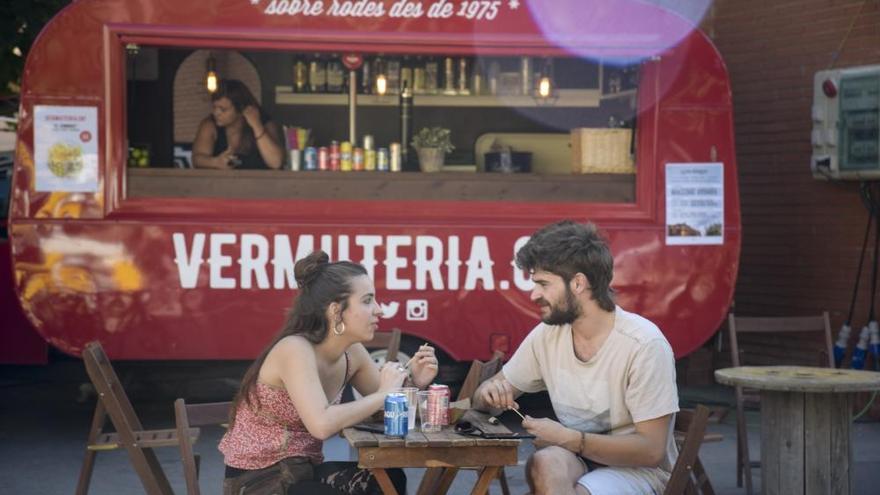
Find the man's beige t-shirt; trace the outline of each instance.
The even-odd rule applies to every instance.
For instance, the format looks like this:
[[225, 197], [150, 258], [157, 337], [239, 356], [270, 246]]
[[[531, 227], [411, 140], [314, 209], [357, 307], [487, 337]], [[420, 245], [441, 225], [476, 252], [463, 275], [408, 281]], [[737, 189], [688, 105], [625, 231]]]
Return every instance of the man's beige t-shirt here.
[[[614, 326], [606, 341], [595, 355], [584, 363], [574, 355], [571, 325], [552, 326], [541, 323], [531, 331], [503, 369], [504, 376], [515, 387], [524, 392], [548, 391], [555, 414], [564, 426], [580, 431], [615, 435], [634, 433], [634, 423], [653, 419], [677, 412], [679, 408], [675, 374], [674, 354], [668, 342], [656, 325], [641, 316], [626, 311], [617, 306]], [[670, 423], [666, 458], [659, 468], [634, 468], [621, 471], [646, 479], [658, 493], [662, 493], [677, 456], [672, 430]]]

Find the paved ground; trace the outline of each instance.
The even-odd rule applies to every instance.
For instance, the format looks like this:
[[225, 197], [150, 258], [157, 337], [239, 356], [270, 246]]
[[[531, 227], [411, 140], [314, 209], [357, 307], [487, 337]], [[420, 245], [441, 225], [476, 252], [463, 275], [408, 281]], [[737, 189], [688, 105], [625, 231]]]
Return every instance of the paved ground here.
[[[0, 367], [0, 385], [6, 398], [0, 405], [0, 493], [19, 494], [72, 494], [77, 481], [84, 444], [94, 406], [94, 397], [83, 391], [86, 377], [80, 362], [62, 359], [47, 367]], [[173, 427], [172, 399], [180, 396], [196, 401], [227, 400], [235, 382], [227, 377], [241, 373], [241, 364], [189, 363], [158, 366], [148, 363], [123, 363], [116, 366], [146, 428]], [[700, 453], [718, 495], [742, 494], [745, 490], [736, 488], [734, 474], [735, 442], [734, 415], [730, 413], [722, 423], [710, 425], [710, 431], [724, 434], [724, 442], [704, 444]], [[861, 423], [854, 424], [855, 494], [875, 494], [880, 480], [880, 422]], [[99, 453], [90, 495], [123, 495], [144, 493], [124, 452]], [[222, 457], [216, 449], [222, 430], [205, 429], [195, 449], [203, 455], [201, 481], [203, 493], [219, 493], [223, 466]], [[726, 387], [684, 388], [681, 393], [683, 402], [724, 403], [732, 399]], [[161, 463], [177, 493], [185, 493], [179, 457], [176, 449], [165, 448], [157, 451]], [[354, 459], [345, 441], [337, 438], [325, 443], [327, 459]], [[521, 465], [506, 470], [514, 494], [524, 494], [527, 490]], [[465, 495], [476, 478], [475, 473], [463, 472], [456, 480], [450, 493]], [[758, 412], [752, 412], [749, 417], [751, 445], [757, 451], [759, 445]], [[540, 398], [525, 405], [535, 415], [541, 415], [546, 406]], [[408, 470], [409, 488], [412, 493], [421, 476], [420, 470]], [[524, 460], [534, 448], [525, 442], [520, 452]], [[759, 487], [761, 472], [757, 470], [755, 481]], [[489, 492], [501, 493], [496, 483]]]

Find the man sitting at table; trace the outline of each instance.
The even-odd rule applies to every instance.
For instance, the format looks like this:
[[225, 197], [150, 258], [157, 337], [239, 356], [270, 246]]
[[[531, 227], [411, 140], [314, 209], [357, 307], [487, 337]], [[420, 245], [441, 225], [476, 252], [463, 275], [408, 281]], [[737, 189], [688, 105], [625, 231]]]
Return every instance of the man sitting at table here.
[[529, 272], [535, 285], [530, 298], [540, 307], [542, 322], [531, 331], [501, 372], [480, 386], [474, 395], [476, 408], [519, 408], [515, 400], [521, 393], [547, 390], [558, 421], [526, 416], [522, 424], [535, 438], [536, 451], [526, 465], [526, 477], [533, 494], [662, 494], [678, 453], [672, 435], [673, 414], [679, 410], [672, 348], [656, 325], [615, 305], [612, 291], [613, 259], [607, 245], [593, 225], [564, 221], [543, 227], [516, 253], [516, 266]]

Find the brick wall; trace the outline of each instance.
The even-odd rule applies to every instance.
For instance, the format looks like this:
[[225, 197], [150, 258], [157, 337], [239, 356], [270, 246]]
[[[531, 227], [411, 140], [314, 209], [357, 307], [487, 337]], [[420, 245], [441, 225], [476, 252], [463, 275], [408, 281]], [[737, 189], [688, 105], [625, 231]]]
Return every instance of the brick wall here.
[[181, 143], [190, 143], [194, 138], [199, 124], [211, 111], [210, 95], [205, 88], [205, 74], [207, 58], [211, 53], [215, 58], [216, 70], [220, 78], [241, 80], [248, 87], [259, 103], [262, 96], [260, 76], [252, 63], [238, 52], [225, 50], [210, 51], [206, 50], [197, 50], [187, 57], [175, 73], [173, 94], [174, 102], [173, 108], [174, 116], [174, 141]]
[[[859, 199], [857, 182], [826, 182], [813, 179], [809, 171], [812, 89], [814, 72], [827, 69], [835, 57], [834, 68], [880, 63], [880, 0], [717, 0], [704, 22], [704, 30], [711, 35], [728, 66], [733, 89], [736, 143], [741, 196], [743, 239], [741, 265], [735, 295], [735, 311], [744, 315], [796, 315], [831, 310], [834, 333], [847, 315], [867, 214]], [[870, 263], [862, 275], [862, 292], [853, 323], [863, 326], [867, 313]]]

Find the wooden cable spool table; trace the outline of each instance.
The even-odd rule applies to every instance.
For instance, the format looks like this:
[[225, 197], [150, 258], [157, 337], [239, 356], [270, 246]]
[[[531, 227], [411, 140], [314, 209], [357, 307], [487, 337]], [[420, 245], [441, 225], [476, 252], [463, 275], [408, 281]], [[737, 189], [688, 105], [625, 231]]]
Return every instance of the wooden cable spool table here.
[[854, 392], [880, 390], [880, 373], [858, 370], [789, 366], [746, 366], [716, 370], [715, 377], [722, 384], [758, 389], [761, 395], [761, 477], [763, 494], [850, 494], [852, 490], [852, 453], [850, 438]]

